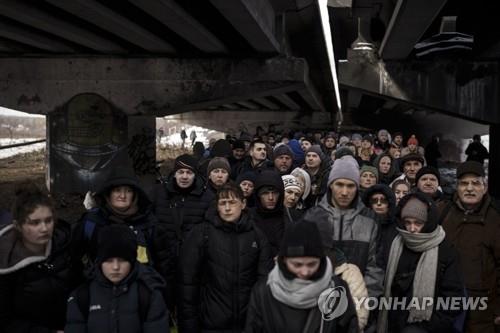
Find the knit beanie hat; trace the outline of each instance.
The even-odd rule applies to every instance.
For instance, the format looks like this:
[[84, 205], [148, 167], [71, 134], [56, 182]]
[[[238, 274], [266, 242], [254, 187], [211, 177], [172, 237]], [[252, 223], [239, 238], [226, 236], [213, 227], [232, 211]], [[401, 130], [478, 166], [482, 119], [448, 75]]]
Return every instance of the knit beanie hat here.
[[120, 224], [115, 224], [104, 227], [98, 232], [98, 243], [96, 261], [99, 264], [111, 258], [122, 258], [133, 264], [136, 260], [137, 254], [137, 246], [138, 246], [136, 234], [127, 226]]
[[236, 179], [236, 184], [241, 184], [241, 182], [246, 181], [244, 180], [251, 181], [254, 185], [256, 181], [256, 175], [254, 171], [247, 171], [238, 175], [238, 176]]
[[477, 175], [481, 177], [485, 177], [485, 172], [482, 164], [476, 161], [466, 161], [458, 166], [457, 168], [456, 175], [457, 179], [461, 178], [463, 175], [468, 174], [468, 173]]
[[316, 145], [312, 145], [306, 152], [306, 157], [308, 153], [313, 152], [317, 154], [320, 157], [321, 161], [324, 161], [325, 157], [326, 157], [321, 148], [321, 146], [314, 144]]
[[342, 146], [351, 141], [350, 140], [347, 136], [341, 136], [339, 140], [339, 145]]
[[282, 178], [284, 185], [285, 192], [288, 189], [296, 189], [300, 191], [301, 189], [300, 184], [295, 176], [291, 175], [283, 175]]
[[224, 139], [219, 139], [221, 140], [217, 140], [211, 150], [210, 155], [213, 157], [226, 157], [231, 156], [232, 152], [232, 148], [230, 142]]
[[417, 146], [418, 146], [418, 140], [417, 140], [415, 135], [410, 135], [412, 136], [408, 139], [407, 143], [408, 145], [413, 144]]
[[357, 140], [361, 140], [364, 138], [360, 135], [362, 134], [357, 133], [353, 133], [355, 134], [352, 134], [351, 139], [352, 141]]
[[354, 153], [353, 152], [350, 148], [346, 147], [341, 147], [335, 151], [335, 158], [336, 160], [341, 158], [345, 156], [350, 156], [354, 157]]
[[377, 168], [366, 164], [360, 168], [360, 173], [359, 171], [360, 177], [363, 173], [367, 172], [371, 172], [370, 173], [374, 174], [378, 183], [378, 172]]
[[207, 170], [207, 175], [210, 175], [211, 171], [212, 171], [219, 168], [224, 169], [229, 173], [231, 173], [231, 168], [229, 163], [227, 159], [223, 157], [216, 157], [212, 158], [208, 165]]
[[360, 175], [359, 171], [359, 167], [356, 161], [353, 157], [347, 156], [342, 157], [344, 158], [335, 161], [331, 169], [328, 180], [328, 187], [336, 180], [341, 178], [351, 180], [355, 182], [359, 188]]
[[418, 219], [420, 221], [427, 222], [428, 214], [428, 207], [425, 203], [420, 200], [416, 198], [410, 198], [407, 202], [401, 209], [401, 219], [403, 220], [409, 217]]
[[431, 174], [435, 175], [438, 181], [438, 184], [440, 184], [440, 174], [439, 170], [431, 166], [423, 166], [417, 173], [415, 179], [415, 180], [418, 184], [418, 181], [422, 176], [427, 174]]
[[188, 169], [196, 173], [197, 163], [196, 159], [192, 156], [188, 154], [184, 154], [179, 156], [175, 159], [174, 166], [174, 172], [175, 172], [180, 169]]
[[279, 253], [279, 256], [284, 257], [316, 257], [321, 258], [325, 256], [321, 237], [318, 229], [315, 223], [302, 221], [291, 224], [286, 228], [283, 238]]
[[273, 159], [275, 159], [280, 156], [283, 155], [287, 155], [291, 157], [293, 160], [294, 156], [294, 155], [291, 149], [288, 145], [284, 144], [280, 144], [276, 146], [273, 152]]
[[292, 175], [298, 178], [300, 175], [305, 180], [304, 183], [304, 191], [302, 195], [302, 200], [306, 199], [310, 193], [311, 189], [311, 181], [309, 173], [303, 169], [299, 167], [292, 170], [291, 175]]
[[238, 149], [246, 149], [245, 144], [243, 140], [237, 140], [233, 142], [232, 147], [233, 150]]

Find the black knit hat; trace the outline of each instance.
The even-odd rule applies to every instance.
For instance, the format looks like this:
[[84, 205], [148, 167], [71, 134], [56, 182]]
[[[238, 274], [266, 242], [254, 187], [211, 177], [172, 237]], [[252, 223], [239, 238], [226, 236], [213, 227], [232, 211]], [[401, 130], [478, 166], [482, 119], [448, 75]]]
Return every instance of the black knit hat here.
[[423, 175], [427, 174], [431, 174], [435, 175], [438, 181], [438, 184], [442, 183], [441, 182], [440, 174], [439, 170], [431, 166], [424, 166], [418, 171], [416, 175], [415, 182], [418, 183], [418, 181]]
[[293, 159], [294, 157], [294, 155], [290, 147], [289, 146], [284, 144], [280, 144], [274, 149], [273, 154], [273, 159], [275, 159], [280, 156], [282, 155], [286, 155]]
[[238, 176], [236, 179], [236, 184], [238, 184], [238, 186], [242, 182], [246, 180], [250, 181], [254, 184], [255, 184], [257, 176], [255, 172], [253, 171], [247, 171], [238, 175]]
[[99, 264], [110, 258], [122, 258], [133, 264], [136, 260], [137, 254], [137, 241], [135, 233], [128, 227], [124, 225], [114, 224], [103, 228], [99, 231], [98, 238], [98, 245], [96, 262]]
[[174, 168], [174, 172], [175, 172], [180, 169], [188, 169], [196, 173], [197, 163], [196, 159], [192, 156], [188, 154], [184, 154], [179, 156], [175, 159]]
[[483, 167], [482, 164], [476, 161], [467, 161], [457, 166], [456, 177], [457, 179], [461, 178], [463, 175], [468, 174], [474, 174], [483, 177], [485, 176], [485, 172]]
[[372, 135], [368, 134], [367, 134], [363, 136], [362, 141], [369, 141], [373, 146], [374, 142], [374, 139]]
[[238, 149], [246, 149], [245, 144], [246, 143], [242, 140], [237, 140], [233, 142], [232, 147], [233, 150]]
[[325, 256], [319, 231], [315, 223], [300, 221], [298, 223], [292, 224], [286, 229], [279, 252], [279, 256], [284, 257], [316, 257], [321, 258]]

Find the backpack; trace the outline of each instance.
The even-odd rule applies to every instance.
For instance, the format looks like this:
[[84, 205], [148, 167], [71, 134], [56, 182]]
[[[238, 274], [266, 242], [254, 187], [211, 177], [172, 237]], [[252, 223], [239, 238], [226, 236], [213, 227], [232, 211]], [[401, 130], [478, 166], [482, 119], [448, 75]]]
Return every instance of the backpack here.
[[[146, 322], [151, 300], [151, 292], [141, 280], [138, 280], [138, 296], [139, 300], [138, 304], [139, 312], [139, 316], [142, 323]], [[87, 282], [76, 290], [76, 299], [77, 305], [80, 311], [83, 315], [86, 321], [88, 321], [89, 312], [90, 304], [90, 282]]]

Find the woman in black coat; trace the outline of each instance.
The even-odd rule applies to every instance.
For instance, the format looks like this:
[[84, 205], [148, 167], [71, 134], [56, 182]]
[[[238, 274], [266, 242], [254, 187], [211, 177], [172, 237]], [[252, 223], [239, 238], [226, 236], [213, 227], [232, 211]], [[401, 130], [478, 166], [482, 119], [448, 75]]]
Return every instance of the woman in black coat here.
[[245, 329], [245, 333], [300, 333], [304, 332], [313, 333], [351, 333], [358, 332], [358, 324], [356, 310], [347, 284], [334, 274], [333, 266], [329, 258], [325, 255], [317, 226], [313, 223], [301, 221], [291, 225], [286, 230], [280, 250], [277, 264], [269, 274], [266, 280], [259, 281], [252, 292]]
[[70, 292], [81, 282], [79, 267], [72, 266], [72, 261], [69, 255], [70, 227], [66, 222], [56, 219], [53, 203], [49, 197], [33, 185], [17, 191], [13, 211], [13, 223], [4, 227], [0, 230], [0, 333], [27, 333], [62, 332], [65, 322], [66, 302]]
[[270, 250], [266, 237], [254, 224], [252, 216], [245, 211], [245, 202], [242, 191], [237, 185], [226, 184], [217, 192], [217, 213], [202, 224], [195, 226], [182, 246], [179, 265], [180, 277], [179, 322], [180, 332], [194, 333], [201, 332], [242, 332], [244, 326], [249, 299], [252, 288], [259, 278], [263, 278], [268, 272], [272, 265]]
[[[379, 311], [378, 333], [395, 332], [455, 332], [459, 317], [463, 311], [451, 308], [437, 307], [440, 301], [452, 304], [451, 298], [461, 299], [464, 295], [464, 283], [458, 260], [458, 255], [445, 238], [445, 232], [437, 222], [437, 215], [435, 206], [431, 198], [425, 194], [416, 192], [405, 196], [400, 202], [398, 216], [401, 220], [398, 224], [398, 235], [394, 240], [392, 244], [386, 270], [384, 298], [390, 297], [405, 300], [403, 305], [387, 310]], [[413, 298], [416, 303], [412, 307], [408, 307]], [[433, 304], [429, 304], [425, 298], [433, 300]]]

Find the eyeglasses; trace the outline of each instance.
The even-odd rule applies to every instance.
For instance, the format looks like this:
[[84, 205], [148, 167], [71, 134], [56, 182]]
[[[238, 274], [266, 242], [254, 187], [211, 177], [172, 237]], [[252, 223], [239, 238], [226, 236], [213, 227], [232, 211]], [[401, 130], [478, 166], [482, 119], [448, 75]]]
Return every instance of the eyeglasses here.
[[371, 198], [369, 201], [371, 205], [380, 204], [388, 204], [388, 200], [385, 198]]

